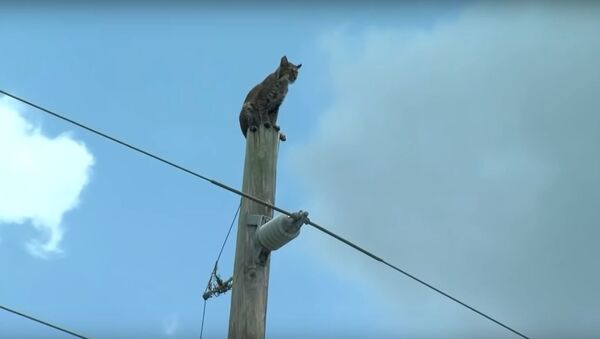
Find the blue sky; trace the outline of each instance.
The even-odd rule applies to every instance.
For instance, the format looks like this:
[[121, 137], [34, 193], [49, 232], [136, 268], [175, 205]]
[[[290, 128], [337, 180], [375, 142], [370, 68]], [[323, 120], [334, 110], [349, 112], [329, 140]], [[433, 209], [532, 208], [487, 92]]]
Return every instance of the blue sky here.
[[[328, 101], [327, 60], [319, 44], [322, 35], [344, 24], [355, 30], [384, 18], [392, 25], [396, 19], [382, 9], [337, 11], [316, 8], [317, 12], [304, 8], [210, 9], [182, 6], [114, 8], [108, 5], [74, 10], [18, 7], [2, 10], [0, 25], [7, 52], [2, 54], [3, 89], [8, 90], [236, 187], [241, 183], [244, 143], [236, 118], [246, 92], [275, 68], [282, 54], [305, 65], [299, 80], [291, 89], [279, 119], [290, 140], [281, 146], [277, 202], [291, 209], [301, 209], [296, 180], [285, 163], [288, 145], [303, 142]], [[2, 303], [98, 338], [116, 333], [163, 337], [163, 323], [172, 317], [178, 318], [177, 337], [193, 337], [199, 333], [202, 291], [239, 198], [97, 137], [23, 106], [19, 110], [51, 137], [69, 130], [75, 139], [83, 141], [95, 160], [88, 185], [82, 190], [80, 206], [64, 215], [65, 238], [61, 245], [64, 256], [43, 261], [24, 251], [23, 243], [40, 236], [33, 228], [15, 224], [2, 225]], [[307, 258], [305, 253], [311, 249], [300, 239], [273, 256], [267, 332], [274, 334], [349, 333], [379, 337], [386, 329], [377, 324], [384, 313], [368, 289], [323, 267], [317, 258]], [[226, 335], [229, 303], [229, 295], [209, 300], [206, 322], [206, 338]], [[47, 329], [3, 313], [1, 326], [12, 333], [61, 337]], [[451, 13], [439, 8], [417, 8], [404, 15], [416, 26], [425, 26]], [[221, 260], [221, 274], [231, 274], [233, 247], [231, 240]]]
[[[329, 6], [245, 7], [210, 7], [179, 5], [30, 6], [7, 6], [0, 11], [1, 70], [0, 87], [234, 187], [240, 187], [245, 143], [239, 130], [238, 114], [246, 92], [276, 68], [281, 55], [304, 65], [281, 110], [279, 123], [289, 139], [280, 146], [276, 203], [289, 210], [308, 209], [312, 218], [466, 301], [534, 336], [571, 333], [575, 326], [554, 320], [565, 317], [578, 326], [580, 338], [600, 331], [596, 324], [599, 295], [591, 290], [599, 275], [564, 264], [596, 253], [586, 241], [594, 231], [596, 192], [573, 180], [575, 172], [588, 187], [598, 187], [597, 164], [589, 154], [598, 143], [590, 113], [600, 106], [589, 91], [597, 73], [591, 66], [597, 51], [590, 42], [598, 28], [587, 12], [525, 6], [482, 6], [431, 3], [420, 5]], [[60, 224], [65, 231], [59, 252], [40, 258], [27, 250], [27, 244], [46, 235], [31, 217], [0, 224], [0, 303], [93, 337], [193, 338], [199, 336], [203, 290], [239, 199], [230, 193], [5, 98], [2, 103], [19, 112], [51, 142], [62, 133], [82, 144], [94, 159], [74, 208], [63, 214]], [[511, 337], [510, 333], [308, 228], [301, 236], [272, 256], [267, 322], [267, 337]], [[65, 337], [60, 333], [6, 313], [0, 313], [0, 329], [12, 337]], [[226, 337], [230, 294], [208, 301], [205, 338]], [[85, 166], [67, 159], [45, 178], [47, 183], [76, 182], [67, 170], [83, 173]], [[582, 275], [586, 283], [577, 294], [569, 282], [557, 283], [556, 271]], [[231, 275], [234, 245], [230, 239], [219, 264], [222, 276]], [[579, 215], [580, 237], [565, 238], [565, 215]], [[557, 251], [549, 262], [546, 253], [559, 239], [570, 239], [571, 255]], [[583, 85], [559, 88], [547, 106], [545, 81]], [[576, 107], [571, 114], [582, 119], [564, 120], [564, 107]], [[580, 131], [579, 138], [558, 137], [570, 131]], [[2, 193], [8, 202], [21, 191], [18, 186], [12, 194]], [[532, 250], [525, 239], [542, 238]], [[565, 167], [565, 159], [574, 164], [587, 161], [588, 165]], [[538, 274], [523, 280], [530, 267]], [[564, 306], [565, 312], [542, 312]], [[534, 290], [542, 282], [548, 289]], [[553, 304], [547, 296], [559, 296]]]

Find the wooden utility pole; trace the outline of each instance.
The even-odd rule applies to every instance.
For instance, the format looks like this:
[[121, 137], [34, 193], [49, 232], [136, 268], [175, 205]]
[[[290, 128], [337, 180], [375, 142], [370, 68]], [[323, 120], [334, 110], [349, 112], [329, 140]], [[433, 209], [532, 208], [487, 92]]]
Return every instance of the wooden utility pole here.
[[[243, 197], [239, 216], [233, 279], [228, 339], [263, 339], [265, 334], [267, 299], [270, 257], [267, 253], [262, 252], [255, 236], [257, 228], [266, 220], [260, 221], [261, 215], [272, 219], [273, 211], [269, 208]], [[264, 201], [274, 204], [275, 194], [276, 169], [279, 140], [279, 133], [272, 128], [267, 128], [260, 126], [256, 132], [247, 131], [246, 148], [242, 191]]]

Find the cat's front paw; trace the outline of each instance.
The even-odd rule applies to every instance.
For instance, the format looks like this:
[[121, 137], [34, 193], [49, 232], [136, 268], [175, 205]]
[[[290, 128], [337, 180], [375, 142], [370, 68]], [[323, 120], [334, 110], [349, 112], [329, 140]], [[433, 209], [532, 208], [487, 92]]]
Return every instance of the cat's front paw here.
[[281, 126], [275, 125], [272, 127], [277, 131], [279, 132], [281, 128], [279, 127]]
[[279, 134], [279, 139], [282, 141], [286, 141], [287, 139], [286, 135], [282, 133]]
[[256, 132], [258, 129], [258, 127], [254, 125], [253, 125], [249, 127], [250, 131], [252, 132]]

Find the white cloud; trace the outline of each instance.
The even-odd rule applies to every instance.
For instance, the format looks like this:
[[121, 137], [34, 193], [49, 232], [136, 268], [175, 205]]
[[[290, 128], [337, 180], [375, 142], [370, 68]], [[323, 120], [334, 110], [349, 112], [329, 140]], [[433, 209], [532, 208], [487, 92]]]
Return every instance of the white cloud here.
[[[600, 43], [600, 7], [589, 2], [566, 3], [504, 2], [468, 7], [457, 20], [443, 22], [428, 31], [370, 28], [357, 38], [340, 32], [326, 37], [323, 43], [330, 56], [333, 99], [310, 143], [293, 152], [310, 197], [311, 217], [437, 286], [534, 337], [597, 337], [600, 333], [600, 273], [597, 268], [600, 209], [600, 94]], [[371, 261], [354, 258], [351, 266], [344, 246], [332, 246], [328, 238], [316, 246], [335, 268], [362, 280], [381, 295], [389, 307], [390, 325], [401, 337], [510, 337], [511, 333]]]
[[170, 337], [173, 337], [178, 330], [180, 325], [179, 324], [179, 317], [176, 315], [172, 315], [163, 320], [163, 330], [166, 335]]
[[46, 137], [40, 129], [35, 127], [23, 117], [16, 106], [5, 97], [0, 98], [0, 223], [17, 224], [30, 224], [41, 233], [41, 237], [28, 242], [27, 248], [32, 254], [46, 259], [51, 255], [61, 253], [60, 244], [65, 231], [62, 222], [64, 214], [78, 205], [80, 193], [88, 182], [91, 168], [95, 160], [83, 143], [77, 141], [68, 134], [62, 134], [54, 138]]

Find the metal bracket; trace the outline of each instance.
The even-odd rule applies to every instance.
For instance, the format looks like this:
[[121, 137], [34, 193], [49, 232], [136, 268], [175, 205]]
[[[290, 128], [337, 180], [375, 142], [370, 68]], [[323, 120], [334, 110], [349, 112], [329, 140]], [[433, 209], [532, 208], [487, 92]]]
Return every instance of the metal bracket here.
[[[266, 250], [257, 242], [255, 248], [255, 253], [252, 259], [252, 264], [247, 267], [250, 269], [256, 268], [257, 265], [264, 266], [269, 257], [270, 251]], [[247, 226], [252, 227], [258, 228], [272, 219], [271, 217], [263, 215], [259, 215], [249, 214], [246, 218], [246, 222]]]
[[264, 224], [270, 220], [272, 218], [264, 215], [257, 215], [251, 214], [246, 216], [246, 222], [247, 226], [251, 226], [258, 227]]

